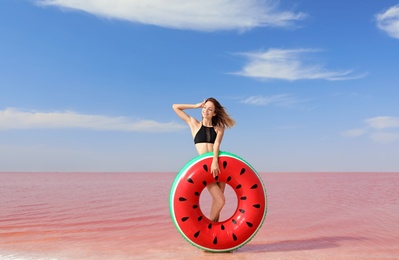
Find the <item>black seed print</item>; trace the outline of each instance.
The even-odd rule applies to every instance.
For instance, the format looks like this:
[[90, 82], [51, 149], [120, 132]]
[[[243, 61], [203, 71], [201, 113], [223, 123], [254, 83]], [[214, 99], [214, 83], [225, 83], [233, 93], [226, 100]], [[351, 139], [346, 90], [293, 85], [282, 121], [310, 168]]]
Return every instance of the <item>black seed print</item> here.
[[236, 186], [236, 189], [239, 189], [243, 186], [240, 184]]
[[190, 218], [188, 217], [183, 217], [181, 220], [184, 222]]
[[245, 172], [245, 168], [242, 168], [240, 174], [241, 175]]
[[183, 197], [181, 197], [180, 196], [179, 201], [186, 201], [187, 199]]
[[226, 169], [227, 165], [227, 161], [223, 161], [223, 168]]
[[233, 224], [237, 224], [237, 221], [233, 219], [232, 220]]
[[201, 221], [203, 217], [201, 215], [199, 218], [198, 216], [198, 221]]
[[195, 239], [196, 238], [199, 236], [200, 232], [201, 231], [197, 231], [194, 235]]
[[195, 209], [199, 207], [198, 205], [193, 205], [192, 208]]
[[207, 182], [205, 181], [203, 181], [203, 185], [206, 186], [207, 186]]
[[245, 210], [243, 209], [238, 210], [242, 213], [245, 213]]
[[212, 224], [211, 222], [208, 226], [208, 229], [211, 229], [212, 228]]
[[231, 176], [228, 177], [226, 182], [229, 182], [231, 180]]
[[246, 222], [246, 223], [249, 227], [253, 227], [253, 224], [249, 222]]
[[257, 186], [259, 185], [255, 184], [249, 189], [255, 189], [259, 187]]
[[208, 172], [208, 167], [205, 163], [203, 166], [203, 167], [206, 172]]
[[215, 178], [216, 182], [218, 180], [218, 176], [216, 176]]
[[237, 236], [233, 233], [232, 236], [233, 234], [233, 240], [236, 241], [237, 240]]
[[240, 200], [244, 200], [248, 199], [244, 196], [240, 198]]
[[253, 207], [258, 208], [262, 207], [261, 206], [260, 204], [254, 204]]
[[213, 245], [214, 243], [216, 246], [217, 242], [217, 237], [215, 237], [213, 241]]
[[199, 196], [201, 194], [198, 192], [193, 193], [196, 195], [194, 196]]
[[225, 230], [225, 228], [223, 224], [221, 226], [221, 230]]
[[190, 178], [189, 178], [186, 180], [190, 183], [194, 183], [192, 179]]

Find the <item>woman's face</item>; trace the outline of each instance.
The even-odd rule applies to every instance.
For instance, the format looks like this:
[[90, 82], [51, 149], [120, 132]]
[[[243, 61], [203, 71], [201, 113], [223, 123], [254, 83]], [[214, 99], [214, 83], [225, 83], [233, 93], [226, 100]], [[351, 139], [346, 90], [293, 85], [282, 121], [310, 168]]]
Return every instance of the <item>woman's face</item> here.
[[212, 117], [216, 115], [215, 110], [215, 106], [211, 101], [207, 101], [204, 105], [202, 109], [202, 116], [205, 118], [211, 119]]

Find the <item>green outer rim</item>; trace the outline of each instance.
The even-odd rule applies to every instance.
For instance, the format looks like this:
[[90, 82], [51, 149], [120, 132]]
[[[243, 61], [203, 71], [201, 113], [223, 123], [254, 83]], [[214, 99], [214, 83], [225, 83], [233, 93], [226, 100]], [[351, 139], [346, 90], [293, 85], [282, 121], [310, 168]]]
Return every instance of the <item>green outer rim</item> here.
[[201, 160], [209, 157], [213, 157], [213, 152], [209, 152], [198, 156], [190, 160], [179, 172], [175, 178], [170, 191], [169, 202], [169, 208], [172, 219], [174, 224], [176, 228], [183, 237], [187, 241], [194, 246], [203, 250], [211, 252], [228, 252], [236, 250], [251, 241], [254, 236], [255, 236], [262, 226], [264, 222], [267, 212], [268, 200], [266, 190], [262, 179], [256, 170], [246, 161], [240, 157], [234, 154], [223, 151], [219, 151], [219, 156], [223, 155], [232, 157], [241, 161], [248, 165], [258, 177], [262, 186], [264, 192], [265, 200], [265, 208], [262, 219], [261, 223], [251, 236], [245, 241], [239, 245], [231, 248], [223, 249], [218, 249], [216, 250], [208, 248], [203, 247], [193, 242], [189, 239], [187, 237], [181, 230], [176, 220], [175, 215], [173, 209], [173, 205], [174, 193], [179, 182], [181, 178], [192, 165]]

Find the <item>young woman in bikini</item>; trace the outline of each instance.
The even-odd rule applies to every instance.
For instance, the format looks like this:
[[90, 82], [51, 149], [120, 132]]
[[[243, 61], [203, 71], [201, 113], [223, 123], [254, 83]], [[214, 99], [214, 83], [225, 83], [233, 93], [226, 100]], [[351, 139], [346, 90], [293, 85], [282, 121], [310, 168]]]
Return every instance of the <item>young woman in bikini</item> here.
[[[179, 117], [189, 125], [194, 140], [195, 146], [199, 155], [209, 152], [213, 152], [213, 158], [211, 168], [211, 173], [215, 178], [220, 172], [218, 160], [220, 146], [224, 133], [225, 128], [230, 128], [234, 126], [235, 122], [226, 112], [225, 108], [215, 99], [211, 97], [198, 104], [173, 104], [173, 109]], [[226, 183], [220, 182], [215, 182], [208, 185], [207, 188], [212, 198], [212, 203], [210, 215], [210, 219], [213, 221], [219, 221], [220, 213], [225, 203], [225, 199], [224, 192]], [[184, 110], [189, 109], [195, 109], [197, 108], [202, 108], [202, 118], [201, 122], [185, 113]]]

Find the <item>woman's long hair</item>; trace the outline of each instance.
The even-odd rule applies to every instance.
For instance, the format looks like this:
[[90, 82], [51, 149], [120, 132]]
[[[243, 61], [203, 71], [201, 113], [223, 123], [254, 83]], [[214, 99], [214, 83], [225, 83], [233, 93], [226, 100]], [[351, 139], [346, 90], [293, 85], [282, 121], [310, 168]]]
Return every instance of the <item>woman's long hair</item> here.
[[209, 101], [213, 103], [215, 107], [215, 111], [216, 115], [213, 117], [212, 118], [212, 124], [215, 126], [221, 126], [225, 128], [232, 128], [235, 124], [235, 120], [230, 117], [227, 113], [226, 110], [215, 98], [211, 97], [207, 99], [206, 102]]

